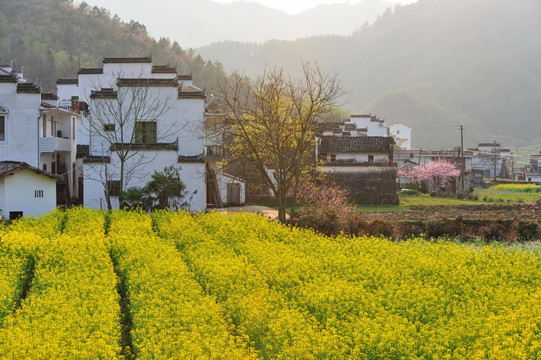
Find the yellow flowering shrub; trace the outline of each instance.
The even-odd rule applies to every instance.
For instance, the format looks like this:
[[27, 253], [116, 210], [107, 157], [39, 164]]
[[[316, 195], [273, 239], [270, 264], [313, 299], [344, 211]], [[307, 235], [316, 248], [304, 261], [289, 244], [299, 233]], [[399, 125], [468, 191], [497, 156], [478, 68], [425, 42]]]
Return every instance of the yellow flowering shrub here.
[[112, 213], [109, 231], [113, 257], [118, 267], [119, 274], [126, 287], [129, 294], [131, 320], [133, 325], [131, 333], [136, 359], [255, 359], [242, 336], [236, 337], [230, 333], [231, 327], [224, 318], [222, 309], [213, 298], [205, 295], [174, 246], [158, 238], [153, 231], [150, 217], [144, 213], [118, 211]]
[[159, 234], [175, 243], [182, 252], [183, 257], [206, 292], [215, 296], [224, 306], [239, 331], [246, 334], [260, 355], [265, 359], [342, 359], [344, 354], [337, 338], [327, 334], [311, 315], [290, 304], [284, 296], [270, 287], [265, 278], [256, 267], [248, 262], [245, 256], [238, 256], [231, 247], [215, 241], [216, 233], [211, 238], [187, 213], [166, 213], [161, 212], [153, 214]]
[[[28, 296], [16, 312], [6, 317], [0, 331], [0, 359], [112, 359], [119, 358], [120, 350], [119, 342], [120, 332], [118, 294], [116, 290], [116, 279], [102, 231], [87, 236], [71, 235], [59, 235], [39, 241], [34, 251], [35, 262], [34, 277]], [[77, 214], [73, 213], [72, 229], [74, 233], [85, 233], [86, 219], [77, 219]], [[103, 230], [103, 215], [94, 212], [94, 217], [101, 218]]]
[[[0, 231], [0, 359], [28, 358], [35, 359], [114, 359], [123, 357], [121, 346], [122, 329], [117, 281], [127, 290], [131, 342], [136, 359], [441, 359], [541, 359], [541, 254], [518, 247], [461, 245], [442, 240], [435, 242], [418, 239], [396, 242], [370, 237], [346, 237], [328, 238], [309, 231], [283, 226], [254, 215], [201, 214], [158, 212], [152, 214], [118, 211], [107, 213], [78, 208], [37, 218], [18, 221]], [[19, 306], [21, 293], [29, 272], [33, 277], [28, 295]]]

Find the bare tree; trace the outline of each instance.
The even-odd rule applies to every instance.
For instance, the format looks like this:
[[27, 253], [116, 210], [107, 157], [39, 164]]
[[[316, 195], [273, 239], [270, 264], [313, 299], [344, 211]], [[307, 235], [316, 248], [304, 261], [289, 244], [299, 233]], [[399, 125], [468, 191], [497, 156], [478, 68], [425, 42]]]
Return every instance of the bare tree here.
[[[105, 178], [101, 176], [105, 181], [104, 186], [106, 194], [108, 194], [107, 181], [117, 176], [120, 181], [120, 192], [125, 190], [134, 172], [144, 164], [149, 163], [154, 159], [143, 156], [142, 152], [151, 149], [165, 136], [170, 136], [181, 130], [182, 126], [178, 124], [174, 124], [165, 129], [157, 127], [157, 120], [168, 112], [169, 108], [167, 96], [157, 91], [151, 91], [155, 86], [150, 79], [142, 79], [138, 78], [126, 79], [119, 78], [115, 87], [93, 90], [90, 95], [91, 103], [91, 109], [88, 124], [92, 152], [101, 147], [100, 155], [115, 154], [118, 159], [118, 169], [114, 166], [107, 170]], [[171, 79], [171, 84], [165, 86], [176, 86], [176, 80]], [[111, 202], [108, 200], [108, 208]]]
[[341, 93], [336, 77], [327, 75], [317, 64], [302, 63], [302, 77], [293, 78], [281, 69], [265, 69], [264, 73], [253, 81], [243, 76], [233, 74], [232, 79], [220, 85], [221, 95], [226, 105], [232, 125], [233, 139], [228, 148], [232, 161], [247, 161], [255, 167], [278, 201], [278, 220], [285, 223], [288, 195], [291, 199], [291, 214], [295, 213], [297, 191], [303, 170], [312, 163], [316, 132], [319, 122], [335, 109]]

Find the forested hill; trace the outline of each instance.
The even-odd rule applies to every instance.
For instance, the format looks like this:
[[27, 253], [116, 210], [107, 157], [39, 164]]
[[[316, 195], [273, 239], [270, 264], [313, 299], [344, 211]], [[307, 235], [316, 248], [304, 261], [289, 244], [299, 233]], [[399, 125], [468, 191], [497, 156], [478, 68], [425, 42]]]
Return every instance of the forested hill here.
[[129, 56], [152, 56], [154, 64], [177, 66], [179, 73], [193, 73], [195, 84], [202, 87], [212, 88], [224, 73], [220, 64], [205, 61], [199, 56], [190, 51], [183, 50], [182, 44], [165, 39], [156, 40], [148, 36], [145, 26], [137, 22], [123, 23], [118, 16], [113, 16], [105, 8], [91, 7], [84, 2], [77, 6], [70, 0], [0, 0], [0, 63], [6, 64], [13, 60], [14, 68], [23, 67], [26, 79], [33, 82], [36, 77], [41, 81], [43, 90], [54, 90], [56, 78], [75, 77], [80, 67], [98, 67], [103, 57]]
[[372, 25], [359, 30], [350, 36], [325, 36], [302, 39], [293, 42], [270, 41], [262, 45], [235, 43], [219, 43], [196, 50], [206, 58], [220, 60], [226, 69], [245, 71], [250, 75], [259, 73], [265, 64], [284, 66], [291, 69], [299, 63], [299, 59], [316, 60], [328, 71], [337, 73], [348, 99], [347, 105], [356, 113], [365, 112], [376, 113], [390, 123], [403, 123], [414, 128], [412, 144], [416, 147], [452, 147], [460, 144], [459, 124], [464, 124], [466, 146], [473, 146], [480, 142], [498, 141], [507, 146], [520, 146], [541, 140], [541, 65], [541, 0], [420, 0], [414, 4], [396, 8], [382, 16]]

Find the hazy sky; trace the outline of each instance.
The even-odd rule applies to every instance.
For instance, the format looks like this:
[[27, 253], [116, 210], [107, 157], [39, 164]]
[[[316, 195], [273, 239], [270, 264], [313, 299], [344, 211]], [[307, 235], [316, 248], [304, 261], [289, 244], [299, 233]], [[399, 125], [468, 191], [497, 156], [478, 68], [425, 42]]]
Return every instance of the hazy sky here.
[[[269, 7], [283, 10], [288, 13], [295, 14], [314, 7], [319, 4], [344, 3], [357, 3], [363, 0], [255, 0], [253, 1], [258, 2]], [[412, 3], [418, 0], [386, 0], [387, 2], [406, 4]], [[229, 3], [237, 0], [213, 0], [216, 2], [225, 3]]]
[[[357, 3], [364, 0], [251, 0], [257, 2], [272, 8], [284, 10], [286, 13], [295, 14], [314, 7], [320, 4], [343, 3]], [[113, 1], [109, 0], [85, 0], [88, 4], [106, 8], [110, 10], [114, 13], [118, 13], [122, 17], [122, 12], [118, 9], [130, 9], [133, 5], [133, 0], [117, 0]], [[409, 4], [418, 1], [416, 0], [384, 0], [393, 3]], [[239, 0], [212, 0], [221, 3], [228, 3]], [[82, 2], [82, 0], [75, 0], [77, 4]], [[250, 0], [240, 0], [250, 2]]]

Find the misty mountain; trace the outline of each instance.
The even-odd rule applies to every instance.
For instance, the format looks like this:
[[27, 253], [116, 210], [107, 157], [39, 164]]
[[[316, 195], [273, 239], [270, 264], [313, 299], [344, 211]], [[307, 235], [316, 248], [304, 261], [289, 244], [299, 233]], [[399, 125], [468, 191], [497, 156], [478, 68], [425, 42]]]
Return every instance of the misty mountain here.
[[12, 61], [16, 70], [23, 66], [25, 76], [28, 81], [38, 80], [45, 91], [55, 90], [55, 82], [57, 78], [76, 78], [79, 68], [101, 66], [102, 57], [147, 56], [151, 55], [155, 64], [177, 66], [178, 73], [193, 74], [195, 85], [211, 90], [225, 74], [220, 63], [206, 61], [191, 50], [184, 50], [178, 42], [163, 38], [156, 40], [149, 36], [145, 26], [135, 21], [123, 22], [118, 16], [114, 16], [106, 9], [82, 3], [78, 6], [74, 5], [72, 0], [0, 0], [0, 62], [6, 65]]
[[224, 4], [208, 0], [179, 0], [175, 1], [159, 0], [152, 1], [140, 0], [132, 0], [130, 8], [120, 8], [119, 4], [106, 5], [110, 11], [119, 13], [124, 20], [133, 19], [145, 24], [150, 33], [177, 40], [184, 47], [196, 47], [224, 40], [230, 40], [244, 42], [261, 42], [272, 39], [293, 40], [298, 38], [316, 35], [335, 34], [348, 35], [367, 22], [371, 23], [391, 5], [383, 0], [365, 0], [359, 3], [349, 4], [344, 0], [344, 4], [321, 5], [298, 14], [291, 15], [281, 10], [276, 10], [255, 2], [240, 1]]
[[269, 41], [262, 44], [223, 42], [196, 49], [203, 57], [221, 61], [226, 69], [240, 71], [252, 76], [261, 72], [265, 65], [284, 67], [294, 74], [301, 60], [317, 60], [325, 70], [338, 74], [347, 99], [346, 105], [355, 113], [376, 113], [388, 123], [401, 123], [413, 127], [413, 146], [418, 147], [451, 147], [459, 144], [458, 124], [466, 126], [465, 139], [467, 146], [474, 146], [477, 142], [498, 141], [505, 146], [518, 146], [541, 140], [541, 124], [539, 118], [541, 111], [541, 21], [541, 2], [534, 0], [420, 0], [416, 3], [387, 11], [372, 25], [364, 27], [349, 36], [320, 36], [291, 41]]

